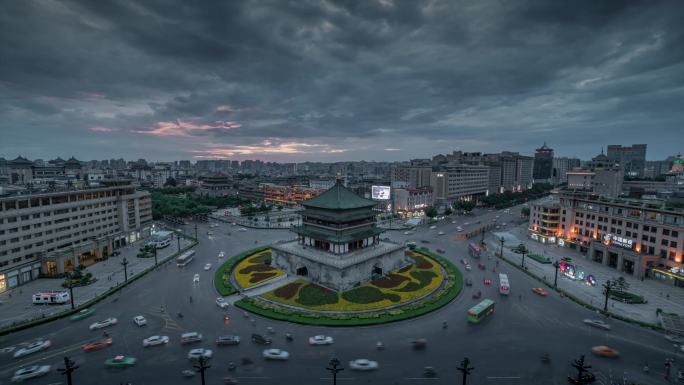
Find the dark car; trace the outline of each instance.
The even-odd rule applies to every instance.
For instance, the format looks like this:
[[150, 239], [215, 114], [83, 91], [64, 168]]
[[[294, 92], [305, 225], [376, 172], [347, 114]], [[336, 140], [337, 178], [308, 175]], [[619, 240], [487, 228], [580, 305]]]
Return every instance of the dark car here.
[[421, 240], [420, 242], [425, 244], [429, 244], [431, 242], [428, 240]]
[[257, 334], [252, 334], [251, 338], [252, 342], [259, 344], [266, 345], [270, 345], [272, 341], [270, 338], [262, 336], [263, 335]]
[[229, 335], [225, 336], [219, 336], [216, 340], [216, 344], [220, 346], [223, 345], [236, 345], [240, 343], [240, 339], [239, 336]]
[[473, 283], [472, 279], [468, 278], [467, 278], [465, 282], [465, 285], [468, 286], [472, 286], [473, 284]]

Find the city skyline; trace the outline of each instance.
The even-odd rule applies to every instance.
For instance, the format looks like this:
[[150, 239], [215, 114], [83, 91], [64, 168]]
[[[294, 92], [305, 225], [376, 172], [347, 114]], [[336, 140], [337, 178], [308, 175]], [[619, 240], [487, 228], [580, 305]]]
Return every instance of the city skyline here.
[[73, 1], [49, 3], [21, 2], [6, 4], [0, 19], [0, 94], [4, 100], [0, 109], [0, 154], [6, 157], [46, 158], [66, 155], [84, 159], [145, 157], [152, 160], [195, 159], [257, 159], [280, 162], [373, 160], [378, 161], [407, 160], [455, 150], [491, 152], [510, 150], [530, 154], [546, 140], [558, 156], [575, 156], [588, 160], [608, 144], [648, 143], [648, 160], [663, 159], [680, 151], [676, 140], [684, 115], [677, 103], [683, 97], [681, 71], [684, 8], [674, 2], [647, 4], [608, 2], [582, 5], [545, 2], [518, 2], [506, 5], [477, 2], [392, 3], [388, 1], [358, 5], [310, 2], [267, 6], [251, 3], [213, 3], [200, 6], [125, 2], [99, 3]]

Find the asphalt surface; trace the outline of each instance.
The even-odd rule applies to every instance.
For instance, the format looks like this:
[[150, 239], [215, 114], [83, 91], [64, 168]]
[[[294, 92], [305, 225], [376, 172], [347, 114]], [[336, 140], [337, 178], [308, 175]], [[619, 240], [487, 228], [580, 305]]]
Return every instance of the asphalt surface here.
[[[184, 378], [180, 372], [191, 367], [186, 355], [191, 348], [204, 347], [215, 351], [206, 375], [208, 384], [221, 384], [226, 376], [235, 377], [242, 384], [303, 384], [332, 383], [331, 376], [325, 369], [331, 356], [339, 358], [345, 370], [338, 374], [338, 383], [406, 384], [421, 383], [460, 384], [461, 374], [455, 369], [464, 357], [469, 357], [474, 368], [468, 384], [565, 384], [567, 375], [573, 371], [569, 363], [583, 353], [601, 382], [607, 385], [610, 377], [620, 380], [624, 377], [650, 384], [666, 383], [662, 378], [665, 359], [673, 356], [673, 347], [658, 333], [610, 319], [612, 331], [605, 331], [582, 324], [584, 318], [597, 318], [596, 314], [552, 293], [547, 297], [539, 297], [530, 291], [538, 283], [502, 261], [494, 273], [495, 261], [483, 257], [480, 261], [488, 266], [483, 272], [467, 253], [467, 241], [454, 241], [456, 226], [462, 225], [467, 231], [500, 215], [499, 221], [511, 222], [519, 213], [519, 208], [509, 216], [500, 212], [481, 212], [475, 217], [456, 217], [457, 224], [442, 220], [435, 230], [423, 227], [407, 235], [399, 231], [386, 232], [388, 238], [400, 242], [411, 240], [432, 250], [444, 248], [445, 256], [461, 268], [460, 259], [468, 258], [474, 270], [463, 274], [474, 282], [453, 302], [440, 310], [419, 318], [393, 324], [354, 328], [335, 328], [304, 326], [254, 317], [254, 324], [237, 309], [220, 310], [215, 304], [216, 294], [212, 282], [214, 270], [223, 261], [216, 258], [221, 249], [229, 257], [252, 247], [294, 237], [286, 230], [250, 230], [239, 232], [236, 227], [224, 224], [211, 230], [215, 235], [208, 238], [206, 223], [199, 226], [200, 241], [194, 262], [182, 269], [170, 264], [135, 282], [116, 297], [111, 297], [96, 306], [96, 315], [81, 321], [60, 320], [0, 338], [0, 348], [12, 348], [40, 337], [51, 339], [53, 346], [42, 352], [16, 359], [9, 353], [0, 353], [0, 384], [7, 384], [16, 369], [32, 364], [53, 365], [49, 375], [28, 382], [36, 384], [66, 383], [65, 377], [56, 372], [67, 354], [80, 366], [74, 374], [74, 384], [173, 384], [200, 383], [200, 377]], [[265, 361], [260, 354], [265, 347], [249, 342], [251, 332], [265, 334], [268, 326], [275, 328], [273, 348], [287, 349], [291, 356], [286, 362]], [[115, 341], [112, 346], [99, 351], [84, 353], [81, 348], [84, 343], [102, 338], [102, 330], [90, 332], [87, 325], [112, 316], [119, 318], [119, 324], [106, 329]], [[476, 290], [497, 302], [495, 313], [477, 326], [466, 322], [466, 311], [479, 301], [470, 297]], [[127, 369], [106, 369], [103, 361], [120, 354], [136, 357], [139, 363]], [[379, 362], [379, 369], [373, 372], [353, 372], [347, 362], [357, 358], [368, 358]], [[620, 351], [621, 358], [611, 359], [592, 356], [590, 350], [593, 345], [607, 345]], [[142, 348], [142, 339], [153, 335], [168, 335], [171, 341], [167, 346]], [[499, 271], [507, 273], [512, 287], [510, 297], [499, 296], [497, 285]], [[187, 330], [203, 333], [204, 342], [181, 346], [179, 335]], [[326, 334], [335, 338], [334, 345], [313, 347], [307, 344], [308, 336]], [[217, 347], [214, 343], [216, 336], [234, 334], [242, 338], [241, 345]], [[429, 344], [424, 351], [412, 351], [411, 340], [424, 337]], [[245, 356], [254, 362], [231, 371], [226, 368], [229, 361], [239, 362]], [[423, 366], [433, 366], [437, 372], [437, 378], [422, 378]], [[139, 328], [131, 319], [139, 313], [147, 317], [148, 325]], [[545, 351], [551, 355], [551, 363], [542, 363], [540, 357]], [[640, 371], [646, 361], [652, 372], [647, 376]], [[200, 273], [200, 284], [192, 284], [194, 273]], [[293, 333], [294, 341], [285, 341], [284, 332]], [[376, 341], [382, 341], [387, 349], [376, 350]], [[492, 278], [493, 286], [484, 286], [483, 278]], [[211, 271], [202, 270], [205, 263], [212, 263]], [[229, 324], [225, 324], [223, 317], [227, 313], [231, 317]], [[681, 352], [674, 366], [684, 360]], [[442, 329], [442, 321], [448, 321], [448, 328]]]

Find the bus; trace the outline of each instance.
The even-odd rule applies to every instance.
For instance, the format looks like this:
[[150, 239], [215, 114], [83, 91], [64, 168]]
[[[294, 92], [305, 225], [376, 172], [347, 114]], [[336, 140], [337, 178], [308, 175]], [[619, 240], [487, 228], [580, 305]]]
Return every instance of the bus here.
[[468, 311], [467, 316], [468, 322], [473, 323], [478, 323], [484, 318], [494, 312], [495, 302], [490, 299], [485, 299], [473, 307]]
[[468, 248], [470, 256], [476, 258], [480, 258], [481, 254], [481, 247], [475, 243], [469, 243], [469, 247]]
[[506, 274], [500, 273], [499, 276], [499, 291], [501, 295], [509, 295], [510, 291], [510, 286], [508, 278]]
[[178, 268], [179, 267], [184, 267], [194, 259], [195, 252], [194, 250], [190, 250], [180, 255], [176, 260]]
[[62, 291], [44, 291], [33, 294], [32, 299], [33, 304], [65, 304], [70, 302], [70, 296], [68, 292]]

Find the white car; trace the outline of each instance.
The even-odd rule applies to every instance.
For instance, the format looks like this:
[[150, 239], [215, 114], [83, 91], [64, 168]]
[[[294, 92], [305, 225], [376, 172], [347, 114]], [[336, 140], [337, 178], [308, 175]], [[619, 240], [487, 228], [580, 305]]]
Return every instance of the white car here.
[[200, 276], [199, 275], [199, 274], [194, 274], [193, 279], [193, 283], [199, 283]]
[[104, 328], [110, 326], [117, 324], [118, 320], [116, 318], [112, 317], [113, 318], [104, 319], [106, 320], [96, 322], [90, 325], [89, 329], [92, 331], [93, 330]]
[[436, 227], [437, 226], [433, 225], [428, 228], [430, 229], [436, 229]]
[[229, 306], [229, 303], [224, 300], [225, 299], [220, 297], [216, 299], [216, 304], [219, 308], [223, 309]]
[[46, 349], [51, 346], [51, 340], [38, 340], [26, 346], [15, 351], [13, 357], [17, 358], [37, 352]]
[[310, 337], [309, 340], [309, 344], [312, 345], [329, 345], [333, 343], [334, 341], [333, 337], [322, 335], [315, 335], [317, 336]]
[[209, 263], [207, 263], [206, 265], [205, 263], [204, 270], [206, 271], [211, 269], [212, 267], [213, 266]]
[[265, 359], [278, 360], [287, 360], [289, 357], [289, 353], [286, 351], [279, 349], [265, 349], [262, 354]]
[[21, 382], [25, 380], [42, 376], [50, 372], [51, 366], [49, 365], [32, 365], [34, 366], [25, 367], [20, 369], [15, 372], [11, 380], [13, 382]]
[[412, 233], [410, 231], [406, 231], [402, 234], [406, 235], [410, 235]]
[[453, 224], [456, 224], [458, 222], [454, 220], [455, 221], [450, 222]]
[[187, 356], [189, 360], [196, 360], [202, 357], [209, 359], [213, 356], [213, 351], [209, 349], [197, 348], [196, 349], [192, 349], [189, 351], [188, 356]]
[[438, 235], [445, 235], [445, 232], [444, 231], [440, 231], [439, 230]]
[[140, 315], [133, 317], [133, 321], [137, 326], [141, 327], [146, 325], [147, 323], [147, 321], [145, 317], [141, 315]]
[[457, 232], [462, 232], [464, 231], [462, 227], [460, 226], [459, 225], [456, 229]]
[[605, 322], [601, 320], [595, 319], [584, 319], [583, 322], [588, 325], [604, 329], [605, 330], [611, 330], [611, 326]]
[[147, 338], [143, 340], [143, 347], [162, 345], [166, 344], [170, 341], [168, 336], [160, 336], [156, 335]]
[[222, 251], [220, 251], [218, 255], [219, 260], [220, 259], [224, 257], [225, 255], [226, 254]]
[[246, 232], [247, 230], [246, 228], [242, 227], [237, 230], [241, 232]]
[[352, 370], [366, 371], [370, 370], [374, 370], [378, 368], [378, 363], [379, 362], [366, 359], [357, 359], [352, 361], [351, 362], [350, 360], [349, 365]]

